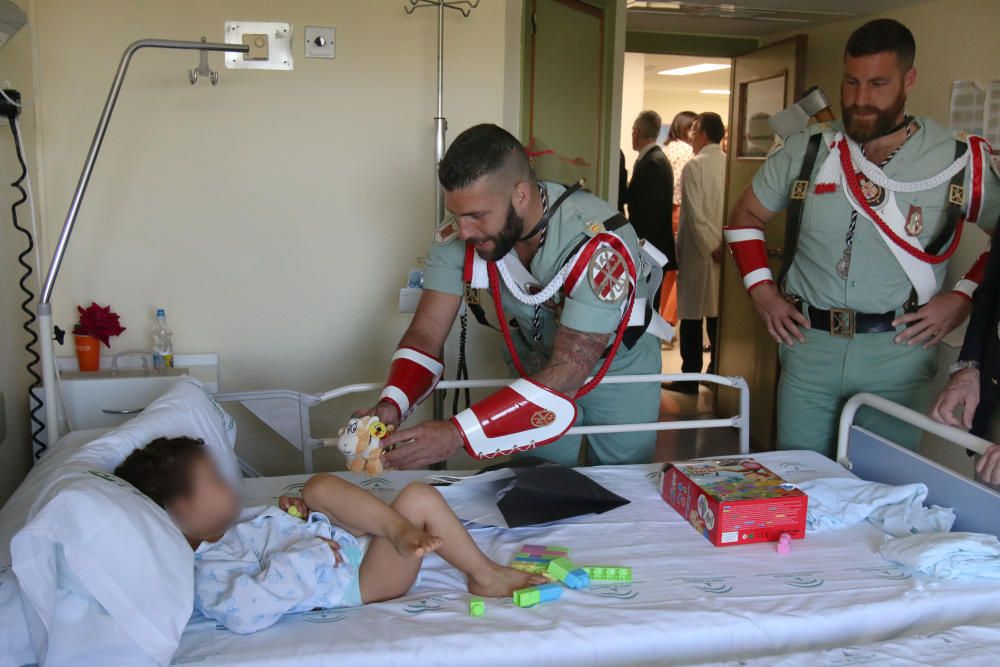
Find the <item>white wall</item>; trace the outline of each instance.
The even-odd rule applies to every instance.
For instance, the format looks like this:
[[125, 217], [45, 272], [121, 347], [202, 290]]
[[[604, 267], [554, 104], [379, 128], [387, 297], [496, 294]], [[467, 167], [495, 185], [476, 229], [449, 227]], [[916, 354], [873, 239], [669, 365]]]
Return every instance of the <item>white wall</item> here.
[[644, 100], [645, 54], [626, 52], [624, 56], [621, 123], [620, 132], [620, 147], [626, 158], [626, 163], [631, 178], [631, 168], [634, 162], [636, 154], [632, 147], [631, 130], [634, 121], [640, 112], [645, 109]]
[[[26, 247], [25, 236], [14, 230], [10, 217], [10, 205], [21, 196], [9, 185], [21, 172], [15, 156], [14, 142], [6, 120], [2, 119], [0, 138], [0, 214], [0, 391], [4, 396], [6, 438], [0, 444], [0, 505], [4, 502], [20, 481], [30, 465], [31, 450], [26, 393], [31, 380], [24, 367], [30, 359], [24, 349], [30, 337], [20, 328], [26, 317], [19, 308], [24, 296], [16, 285], [23, 272], [16, 258]], [[28, 100], [33, 98], [31, 39], [30, 25], [19, 30], [0, 51], [0, 79], [6, 80]], [[25, 148], [30, 162], [35, 148], [34, 135], [35, 127], [31, 105], [26, 107], [19, 120], [26, 144]], [[18, 207], [19, 224], [29, 229], [28, 204]], [[27, 284], [37, 294], [36, 276], [32, 275]], [[33, 265], [30, 255], [26, 260]]]
[[[113, 352], [148, 346], [153, 308], [166, 307], [179, 352], [217, 351], [221, 359], [224, 391], [285, 387], [315, 392], [348, 383], [382, 379], [390, 353], [410, 318], [397, 312], [397, 291], [428, 246], [433, 225], [433, 117], [435, 109], [435, 14], [431, 9], [405, 15], [402, 0], [303, 0], [293, 3], [241, 0], [141, 2], [126, 0], [33, 0], [40, 87], [33, 96], [37, 117], [47, 251], [58, 232], [116, 65], [126, 44], [143, 37], [221, 40], [224, 20], [269, 20], [293, 22], [295, 69], [290, 72], [226, 70], [219, 55], [210, 56], [211, 67], [221, 70], [219, 85], [188, 84], [186, 70], [196, 65], [196, 54], [158, 51], [140, 52], [133, 62], [93, 176], [53, 298], [55, 323], [71, 328], [77, 303], [111, 303], [129, 330], [113, 343]], [[489, 0], [464, 19], [452, 11], [446, 15], [445, 109], [451, 138], [479, 121], [503, 123], [516, 134], [519, 108], [520, 0]], [[304, 59], [301, 49], [304, 25], [336, 25], [338, 43], [336, 60]], [[474, 325], [470, 345], [472, 373], [481, 377], [504, 372], [495, 355], [497, 340]], [[287, 448], [272, 456], [252, 451], [250, 458], [266, 473], [294, 472], [299, 466], [295, 451]], [[320, 431], [334, 429], [355, 405], [341, 404], [316, 420]]]

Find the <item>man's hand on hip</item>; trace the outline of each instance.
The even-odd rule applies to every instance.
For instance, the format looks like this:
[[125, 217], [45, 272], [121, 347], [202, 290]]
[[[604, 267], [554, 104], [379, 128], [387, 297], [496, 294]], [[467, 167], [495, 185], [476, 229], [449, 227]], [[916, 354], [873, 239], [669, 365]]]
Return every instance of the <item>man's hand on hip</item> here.
[[[980, 370], [972, 368], [967, 368], [954, 374], [937, 399], [931, 411], [931, 417], [936, 421], [957, 427], [971, 428], [974, 414], [978, 406], [980, 398]], [[963, 415], [961, 423], [955, 415], [958, 406], [963, 406]]]
[[915, 313], [906, 314], [893, 321], [893, 326], [907, 325], [907, 328], [894, 338], [894, 342], [901, 344], [914, 345], [922, 343], [925, 349], [935, 346], [949, 333], [965, 321], [971, 310], [971, 303], [967, 298], [953, 292], [936, 295]]
[[433, 463], [444, 461], [462, 447], [462, 438], [458, 430], [452, 422], [431, 420], [407, 429], [396, 431], [382, 440], [383, 448], [392, 450], [383, 455], [383, 462], [388, 467], [398, 469], [411, 469], [424, 468]]
[[773, 283], [763, 283], [753, 288], [749, 294], [769, 333], [776, 342], [793, 346], [796, 341], [805, 343], [805, 337], [800, 327], [810, 328], [809, 322], [796, 306], [783, 297]]

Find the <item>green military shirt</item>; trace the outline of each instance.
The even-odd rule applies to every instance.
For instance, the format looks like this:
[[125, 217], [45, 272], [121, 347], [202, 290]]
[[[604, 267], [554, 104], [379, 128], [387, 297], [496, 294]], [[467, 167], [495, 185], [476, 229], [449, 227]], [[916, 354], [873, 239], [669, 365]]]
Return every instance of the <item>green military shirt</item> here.
[[[534, 349], [533, 330], [534, 307], [520, 302], [501, 284], [502, 304], [508, 321], [515, 320], [516, 326], [511, 328], [512, 337], [521, 358], [526, 361], [531, 352], [541, 353], [546, 359], [551, 358], [556, 330], [560, 324], [579, 331], [598, 333], [613, 333], [621, 321], [621, 301], [614, 303], [600, 301], [585, 276], [572, 298], [567, 296], [561, 290], [541, 308], [540, 321], [541, 341], [538, 349]], [[548, 225], [545, 242], [533, 257], [528, 269], [542, 287], [548, 284], [583, 242], [594, 233], [591, 228], [592, 223], [601, 223], [618, 213], [608, 203], [589, 193], [580, 191], [568, 197], [553, 214]], [[424, 288], [454, 295], [463, 295], [463, 270], [465, 258], [465, 243], [457, 237], [443, 244], [432, 243], [424, 276]], [[630, 224], [614, 231], [626, 243], [638, 271], [643, 271], [638, 237]], [[622, 345], [611, 367], [612, 371], [634, 371], [639, 345], [630, 350]], [[550, 203], [555, 202], [564, 191], [564, 186], [550, 182], [543, 182]], [[640, 276], [636, 298], [649, 298], [646, 282]], [[489, 312], [492, 321], [496, 317]]]
[[[824, 141], [820, 147], [805, 200], [801, 230], [795, 257], [787, 277], [787, 290], [817, 308], [848, 308], [867, 313], [889, 312], [902, 306], [910, 297], [912, 285], [873, 223], [861, 214], [858, 218], [848, 279], [842, 279], [835, 269], [842, 256], [853, 209], [839, 182], [835, 192], [820, 194], [814, 192], [816, 175], [830, 150]], [[923, 180], [939, 173], [955, 160], [956, 133], [927, 118], [916, 118], [918, 128], [883, 169], [887, 177], [904, 182]], [[777, 212], [788, 206], [792, 183], [798, 179], [809, 138], [815, 133], [844, 131], [841, 121], [830, 124], [818, 124], [789, 137], [766, 161], [752, 181], [753, 192], [766, 209]], [[923, 229], [918, 236], [925, 248], [944, 224], [948, 198], [948, 182], [932, 189], [915, 193], [895, 192], [897, 205], [905, 217], [912, 205], [922, 210]], [[1000, 209], [1000, 181], [988, 167], [983, 189], [983, 204], [977, 223], [988, 231], [995, 226]], [[945, 277], [947, 262], [933, 265], [939, 292]], [[969, 184], [973, 169], [970, 161], [965, 168], [965, 191], [967, 200], [971, 191]]]

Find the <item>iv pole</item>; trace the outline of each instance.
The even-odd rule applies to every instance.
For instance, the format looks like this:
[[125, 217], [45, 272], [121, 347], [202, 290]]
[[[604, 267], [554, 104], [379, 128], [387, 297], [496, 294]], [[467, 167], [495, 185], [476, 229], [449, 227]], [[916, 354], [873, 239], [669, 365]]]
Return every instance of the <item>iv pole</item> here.
[[114, 78], [87, 155], [50, 263], [37, 307], [39, 327], [44, 399], [46, 444], [53, 445], [59, 438], [59, 429], [57, 403], [57, 374], [52, 323], [51, 295], [100, 149], [129, 65], [134, 54], [144, 48], [248, 53], [248, 45], [157, 39], [144, 39], [133, 42], [125, 49]]
[[420, 8], [433, 7], [437, 8], [437, 101], [436, 114], [434, 118], [435, 130], [435, 161], [434, 180], [436, 196], [433, 223], [436, 228], [444, 218], [444, 194], [437, 180], [437, 168], [444, 155], [446, 139], [447, 121], [443, 112], [444, 26], [444, 9], [451, 9], [460, 12], [466, 19], [479, 4], [481, 0], [408, 0], [409, 4], [403, 8], [409, 14]]

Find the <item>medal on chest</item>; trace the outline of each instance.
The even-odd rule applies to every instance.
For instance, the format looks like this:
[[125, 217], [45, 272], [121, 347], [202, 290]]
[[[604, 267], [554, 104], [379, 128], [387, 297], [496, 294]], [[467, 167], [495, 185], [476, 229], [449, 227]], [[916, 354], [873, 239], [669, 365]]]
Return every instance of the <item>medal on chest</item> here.
[[913, 237], [917, 237], [922, 233], [924, 226], [923, 224], [922, 211], [920, 207], [911, 205], [906, 219], [905, 228], [907, 234]]
[[864, 174], [858, 172], [857, 176], [861, 193], [868, 205], [875, 209], [879, 208], [886, 202], [886, 190], [882, 187], [869, 180]]

